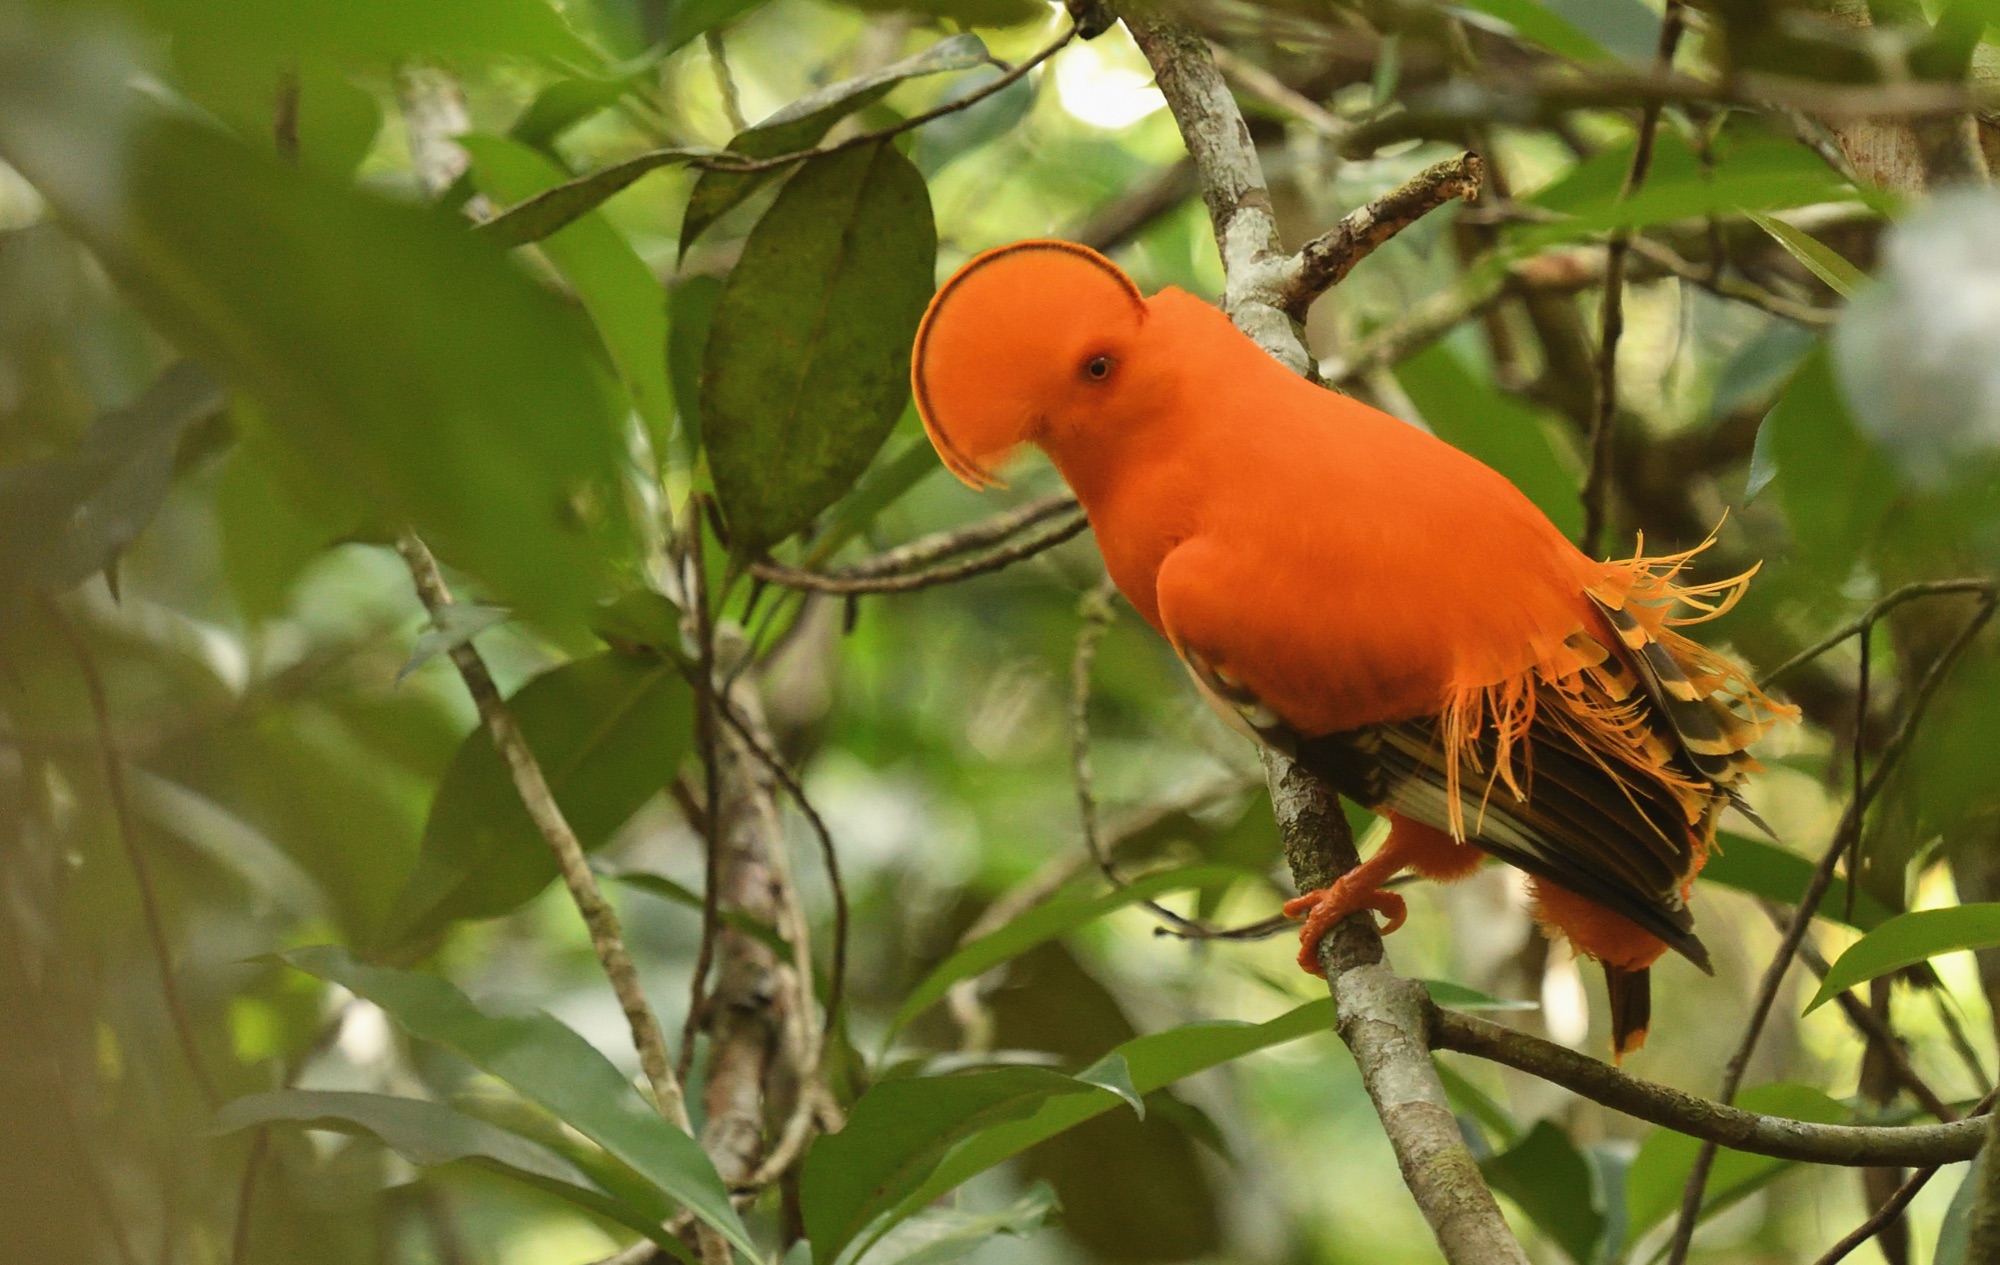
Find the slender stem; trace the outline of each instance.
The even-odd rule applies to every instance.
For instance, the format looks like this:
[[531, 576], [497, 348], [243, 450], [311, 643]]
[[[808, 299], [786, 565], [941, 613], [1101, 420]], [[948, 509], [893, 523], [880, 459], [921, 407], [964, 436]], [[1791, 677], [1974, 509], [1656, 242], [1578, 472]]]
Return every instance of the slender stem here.
[[221, 1096], [202, 1059], [192, 1022], [174, 971], [170, 943], [148, 857], [142, 845], [124, 777], [124, 762], [119, 752], [102, 675], [83, 635], [54, 599], [44, 597], [43, 605], [73, 655], [86, 688], [93, 717], [102, 770], [121, 845], [135, 880], [144, 923], [172, 1032], [199, 1093], [211, 1112], [221, 1105]]
[[[1955, 661], [1993, 614], [1996, 598], [1990, 586], [1979, 593], [1980, 605], [1948, 646], [1930, 666], [1912, 696], [1905, 717], [1882, 750], [1872, 775], [1858, 785], [1784, 932], [1778, 950], [1761, 979], [1744, 1034], [1725, 1068], [1718, 1096], [1724, 1104], [1733, 1101], [1785, 977], [1833, 878], [1836, 867], [1864, 826], [1868, 806], [1899, 763], [1933, 697]], [[1717, 1151], [1711, 1141], [1699, 1151], [1688, 1178], [1668, 1258], [1670, 1265], [1684, 1265]], [[1866, 713], [1866, 695], [1856, 702], [1861, 715]], [[1870, 625], [1866, 618], [1854, 628], [1855, 633]]]
[[734, 135], [745, 130], [746, 122], [742, 111], [739, 93], [728, 63], [723, 35], [720, 28], [714, 28], [704, 33], [704, 41], [720, 96], [725, 116]]
[[1351, 212], [1334, 228], [1305, 244], [1297, 256], [1297, 273], [1285, 284], [1280, 306], [1296, 319], [1301, 319], [1313, 300], [1346, 278], [1352, 268], [1413, 223], [1450, 202], [1473, 199], [1479, 193], [1485, 174], [1485, 163], [1477, 154], [1465, 153], [1432, 165], [1397, 189]]
[[[646, 1077], [660, 1113], [681, 1129], [692, 1133], [682, 1090], [669, 1061], [664, 1034], [643, 993], [616, 911], [606, 900], [522, 730], [507, 707], [482, 658], [468, 641], [452, 648], [451, 656], [527, 811], [557, 859], [564, 880], [588, 930], [594, 950], [625, 1015]], [[419, 596], [436, 623], [455, 602], [430, 551], [414, 534], [406, 532], [396, 542]]]
[[1984, 1121], [1969, 1118], [1935, 1125], [1878, 1126], [1813, 1123], [1747, 1111], [1632, 1076], [1565, 1046], [1464, 1013], [1432, 1007], [1430, 1036], [1434, 1047], [1486, 1059], [1550, 1082], [1623, 1114], [1734, 1150], [1804, 1162], [1851, 1167], [1940, 1164], [1965, 1160], [1977, 1153], [1987, 1131]]
[[1087, 518], [1079, 511], [1001, 548], [964, 560], [899, 574], [827, 574], [796, 569], [770, 562], [752, 562], [749, 568], [751, 575], [770, 583], [822, 593], [851, 595], [911, 592], [998, 571], [1070, 540], [1090, 527]]
[[[1920, 1167], [1913, 1171], [1893, 1193], [1859, 1225], [1838, 1241], [1816, 1261], [1814, 1265], [1836, 1265], [1855, 1249], [1896, 1220], [1943, 1166], [1934, 1164]], [[1994, 1103], [1994, 1095], [1990, 1092], [1968, 1114], [1973, 1117], [1990, 1116]]]

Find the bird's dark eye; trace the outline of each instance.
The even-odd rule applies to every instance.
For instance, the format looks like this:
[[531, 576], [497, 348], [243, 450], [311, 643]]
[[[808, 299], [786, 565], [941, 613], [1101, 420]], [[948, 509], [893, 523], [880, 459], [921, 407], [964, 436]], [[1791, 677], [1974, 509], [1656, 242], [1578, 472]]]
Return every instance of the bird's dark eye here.
[[1093, 381], [1101, 381], [1108, 378], [1114, 364], [1110, 357], [1101, 355], [1092, 358], [1085, 364], [1085, 375]]

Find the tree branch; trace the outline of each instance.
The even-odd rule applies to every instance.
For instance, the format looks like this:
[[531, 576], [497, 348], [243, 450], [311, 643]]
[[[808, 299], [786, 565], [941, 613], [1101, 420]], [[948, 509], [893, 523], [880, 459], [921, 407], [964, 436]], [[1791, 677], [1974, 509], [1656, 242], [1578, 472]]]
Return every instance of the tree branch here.
[[[874, 573], [862, 570], [880, 562], [873, 560], [847, 572], [830, 574], [803, 570], [768, 561], [752, 562], [748, 570], [758, 579], [785, 587], [830, 594], [849, 595], [903, 593], [950, 583], [1003, 569], [1058, 545], [1082, 533], [1090, 524], [1079, 509], [1033, 534], [973, 558], [914, 571]], [[1074, 506], [1074, 499], [1065, 497], [1055, 508], [1061, 510]]]
[[1563, 1046], [1459, 1012], [1433, 1007], [1431, 1037], [1435, 1047], [1483, 1058], [1543, 1079], [1632, 1117], [1735, 1150], [1810, 1163], [1858, 1167], [1886, 1165], [1918, 1166], [1963, 1161], [1978, 1151], [1988, 1131], [1984, 1120], [1967, 1119], [1933, 1125], [1885, 1126], [1819, 1124], [1749, 1112], [1625, 1074], [1618, 1069]]
[[[1526, 1256], [1508, 1228], [1457, 1126], [1429, 1054], [1426, 994], [1387, 967], [1371, 915], [1347, 919], [1321, 942], [1322, 961], [1339, 1016], [1339, 1032], [1353, 1054], [1408, 1186], [1450, 1265], [1526, 1265]], [[1204, 41], [1191, 32], [1156, 15], [1121, 6], [1125, 23], [1155, 72], [1199, 175], [1227, 278], [1223, 307], [1234, 323], [1274, 357], [1308, 378], [1316, 369], [1284, 304], [1285, 279], [1303, 270], [1303, 261], [1284, 256], [1258, 156], [1240, 112]], [[1332, 789], [1268, 750], [1262, 753], [1281, 837], [1299, 890], [1318, 888], [1359, 863], [1351, 834]]]
[[1296, 271], [1283, 284], [1280, 306], [1295, 319], [1301, 321], [1313, 300], [1344, 279], [1356, 264], [1421, 217], [1454, 200], [1471, 201], [1478, 193], [1484, 177], [1484, 162], [1477, 154], [1465, 153], [1432, 165], [1397, 189], [1350, 213], [1333, 229], [1307, 243], [1295, 257]]
[[[661, 1114], [683, 1130], [692, 1133], [681, 1087], [673, 1072], [663, 1032], [644, 995], [616, 913], [603, 896], [579, 842], [550, 790], [544, 773], [479, 654], [469, 642], [462, 642], [449, 652], [528, 813], [556, 856], [563, 878], [584, 921], [597, 956], [625, 1014], [643, 1068]], [[420, 598], [435, 623], [442, 627], [442, 614], [455, 602], [428, 548], [414, 534], [406, 532], [396, 542]]]

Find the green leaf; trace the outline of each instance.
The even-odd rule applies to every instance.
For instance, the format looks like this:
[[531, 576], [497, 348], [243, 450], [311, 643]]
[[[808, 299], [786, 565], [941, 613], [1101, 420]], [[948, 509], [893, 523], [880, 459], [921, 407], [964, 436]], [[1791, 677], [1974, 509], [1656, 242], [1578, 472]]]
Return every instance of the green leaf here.
[[[1636, 1242], [1649, 1230], [1679, 1207], [1685, 1183], [1701, 1145], [1698, 1140], [1660, 1127], [1647, 1135], [1627, 1174], [1628, 1244]], [[1725, 1149], [1718, 1151], [1701, 1214], [1705, 1218], [1756, 1191], [1792, 1167], [1794, 1162]], [[1793, 1084], [1775, 1084], [1755, 1087], [1739, 1096], [1736, 1105], [1747, 1110], [1816, 1123], [1834, 1123], [1849, 1120], [1849, 1110], [1816, 1088]]]
[[410, 657], [398, 671], [395, 679], [398, 685], [429, 661], [470, 642], [481, 633], [506, 622], [512, 615], [507, 609], [467, 603], [454, 603], [433, 617], [432, 625], [419, 636]]
[[109, 568], [156, 514], [168, 494], [180, 438], [190, 425], [222, 409], [224, 389], [208, 372], [184, 361], [168, 368], [130, 406], [104, 413], [94, 421], [72, 454], [0, 469], [0, 587], [25, 584], [50, 592], [62, 592]]
[[1987, 902], [1902, 913], [1883, 922], [1852, 945], [1835, 961], [1805, 1010], [1807, 1014], [1845, 990], [1944, 953], [2000, 947], [2000, 903]]
[[[37, 186], [154, 323], [188, 354], [262, 402], [269, 431], [315, 477], [369, 502], [385, 525], [410, 524], [448, 561], [489, 582], [507, 603], [560, 628], [575, 628], [613, 559], [627, 554], [631, 536], [621, 485], [625, 446], [585, 330], [572, 313], [492, 250], [432, 211], [393, 203], [257, 155], [229, 137], [182, 116], [156, 112], [134, 93], [136, 115], [53, 146], [0, 109], [0, 153]], [[47, 110], [66, 110], [62, 91], [100, 91], [92, 66], [64, 69], [43, 62], [0, 65], [0, 81], [44, 84]]]
[[734, 1211], [720, 1177], [697, 1141], [665, 1120], [639, 1096], [625, 1076], [583, 1038], [544, 1012], [522, 1017], [496, 1017], [479, 1010], [454, 985], [435, 977], [364, 965], [335, 946], [314, 946], [281, 953], [280, 960], [330, 983], [337, 984], [383, 1008], [414, 1037], [445, 1046], [520, 1092], [596, 1143], [721, 1234], [754, 1265], [762, 1257]]
[[[904, 79], [988, 65], [991, 59], [978, 36], [966, 33], [946, 38], [916, 54], [869, 73], [829, 85], [788, 104], [736, 136], [730, 143], [729, 150], [751, 158], [766, 159], [814, 148], [838, 120], [877, 102]], [[679, 241], [682, 254], [709, 226], [781, 172], [775, 169], [756, 173], [702, 172], [688, 198]]]
[[[1765, 840], [1722, 831], [1699, 877], [1703, 880], [1738, 890], [1784, 905], [1796, 905], [1808, 886], [1815, 867], [1811, 861]], [[1847, 916], [1847, 881], [1836, 876], [1819, 906], [1818, 916], [1866, 930], [1876, 927], [1896, 913], [1864, 889], [1856, 891], [1851, 922]]]
[[[842, 1131], [821, 1138], [809, 1153], [800, 1179], [800, 1208], [816, 1262], [838, 1263], [843, 1251], [875, 1221], [930, 1176], [953, 1143], [998, 1123], [1025, 1118], [1053, 1095], [1078, 1092], [1080, 1083], [1059, 1072], [1040, 1067], [1008, 1067], [941, 1076], [892, 1080], [876, 1085], [855, 1104]], [[1111, 1091], [1092, 1088], [1082, 1091], [1108, 1104], [1119, 1100]]]
[[758, 7], [764, 0], [674, 0], [667, 12], [665, 35], [662, 40], [662, 47], [667, 53], [676, 50], [709, 31], [722, 26]]
[[1964, 1168], [1963, 1174], [1941, 1222], [1931, 1265], [1966, 1265], [1970, 1238], [1969, 1226], [1974, 1204], [1978, 1197], [1986, 1153], [1984, 1149]]
[[915, 167], [892, 145], [873, 144], [814, 159], [793, 176], [750, 235], [722, 291], [706, 347], [701, 396], [702, 430], [718, 497], [736, 550], [753, 555], [799, 530], [849, 489], [878, 449], [907, 403], [910, 346], [933, 287], [936, 238], [927, 189]]
[[651, 76], [642, 72], [611, 77], [577, 77], [558, 80], [543, 88], [509, 128], [507, 138], [539, 151], [544, 151], [566, 131], [608, 108], [641, 88]]
[[1025, 1239], [1041, 1228], [1057, 1208], [1056, 1196], [1048, 1184], [1037, 1180], [1017, 1201], [991, 1213], [973, 1213], [951, 1208], [936, 1209], [909, 1220], [875, 1246], [858, 1265], [949, 1265], [973, 1253], [1000, 1235]]
[[[1122, 1105], [1112, 1092], [1071, 1081], [1065, 1090], [1054, 1085], [1037, 1105], [1015, 1099], [1009, 1112], [1030, 1104], [1033, 1111], [959, 1130], [962, 1140], [945, 1151], [919, 1132], [909, 1141], [880, 1144], [894, 1153], [870, 1161], [898, 1167], [898, 1189], [908, 1189], [890, 1208], [881, 1197], [857, 1207], [854, 1188], [843, 1168], [850, 1154], [845, 1148], [826, 1149], [833, 1138], [823, 1139], [809, 1156], [802, 1179], [802, 1201], [815, 1187], [822, 1193], [817, 1232], [811, 1206], [805, 1214], [817, 1261], [835, 1261], [851, 1240], [844, 1228], [864, 1226], [877, 1237], [976, 1175], [1057, 1134]], [[1322, 998], [1264, 1023], [1212, 1022], [1191, 1024], [1123, 1042], [1113, 1053], [1125, 1058], [1132, 1088], [1143, 1097], [1181, 1079], [1262, 1049], [1333, 1028], [1332, 1000]], [[874, 1087], [857, 1105], [849, 1130], [862, 1107], [878, 1094], [883, 1096], [871, 1110], [892, 1119], [906, 1093], [893, 1087], [917, 1082], [890, 1081]], [[849, 1145], [875, 1147], [875, 1140], [856, 1137]], [[909, 1189], [906, 1180], [914, 1172], [921, 1182]]]
[[[539, 248], [570, 283], [592, 320], [639, 416], [647, 427], [655, 453], [664, 455], [673, 431], [673, 400], [667, 379], [667, 301], [662, 286], [628, 241], [601, 215], [592, 212], [539, 242]], [[497, 137], [473, 135], [456, 138], [472, 159], [475, 182], [488, 196], [515, 203], [563, 182], [568, 174], [562, 167], [523, 144]]]
[[[523, 730], [568, 821], [587, 851], [603, 845], [648, 799], [673, 778], [692, 741], [692, 702], [684, 677], [666, 660], [607, 652], [552, 669], [533, 679], [508, 700], [511, 713]], [[439, 787], [425, 829], [421, 854], [389, 920], [385, 943], [402, 944], [429, 935], [458, 920], [492, 917], [515, 909], [538, 893], [558, 872], [554, 855], [529, 816], [483, 726], [466, 735]]]
[[513, 206], [474, 228], [473, 235], [503, 247], [515, 247], [541, 240], [592, 211], [646, 175], [664, 167], [716, 157], [725, 151], [702, 146], [655, 149], [550, 188]]
[[1594, 1204], [1592, 1175], [1589, 1163], [1561, 1128], [1546, 1119], [1538, 1121], [1526, 1136], [1508, 1150], [1479, 1164], [1491, 1187], [1512, 1199], [1541, 1231], [1560, 1246], [1577, 1265], [1593, 1265], [1605, 1227], [1605, 1217]]
[[[603, 875], [604, 878], [699, 912], [706, 907], [700, 894], [665, 876], [637, 871], [623, 871]], [[784, 961], [791, 961], [794, 951], [774, 926], [751, 917], [740, 910], [725, 908], [717, 911], [724, 924], [757, 940]]]
[[868, 528], [877, 517], [924, 478], [943, 468], [928, 440], [920, 437], [872, 465], [847, 496], [843, 498], [826, 514], [807, 554], [806, 565], [816, 565], [829, 557]]
[[1094, 896], [1075, 894], [1053, 899], [1024, 913], [997, 930], [959, 948], [936, 967], [902, 1002], [884, 1034], [884, 1050], [911, 1021], [945, 996], [953, 984], [981, 974], [1037, 946], [1067, 934], [1111, 912], [1176, 891], [1223, 885], [1243, 880], [1245, 873], [1232, 867], [1196, 866], [1147, 875], [1116, 889]]
[[1540, 249], [1562, 241], [1622, 227], [1633, 228], [1706, 216], [1777, 210], [1854, 197], [1854, 189], [1810, 151], [1797, 143], [1754, 133], [1726, 134], [1717, 142], [1715, 169], [1706, 172], [1688, 142], [1672, 129], [1661, 129], [1657, 137], [1653, 166], [1645, 186], [1629, 198], [1621, 196], [1632, 153], [1631, 144], [1609, 148], [1578, 164], [1571, 172], [1529, 200], [1537, 206], [1574, 217], [1565, 223], [1528, 225], [1507, 234], [1510, 242], [1519, 249]]
[[1462, 1117], [1469, 1116], [1487, 1128], [1500, 1145], [1508, 1147], [1516, 1145], [1524, 1135], [1511, 1114], [1488, 1094], [1444, 1060], [1433, 1055], [1432, 1061], [1448, 1097]]
[[1867, 280], [1866, 274], [1832, 249], [1789, 223], [1752, 210], [1742, 209], [1742, 213], [1760, 227], [1812, 273], [1844, 298], [1851, 298]]
[[1461, 0], [1455, 7], [1500, 20], [1525, 39], [1571, 61], [1588, 64], [1615, 60], [1605, 48], [1570, 21], [1536, 0]]
[[668, 355], [670, 380], [687, 454], [691, 457], [700, 448], [700, 378], [703, 358], [723, 284], [719, 277], [702, 274], [682, 278], [673, 286], [670, 301], [670, 329]]
[[685, 1256], [687, 1250], [661, 1228], [672, 1207], [664, 1200], [635, 1208], [609, 1195], [574, 1163], [550, 1149], [507, 1130], [435, 1102], [377, 1094], [339, 1091], [282, 1090], [243, 1097], [228, 1103], [217, 1113], [213, 1131], [223, 1133], [277, 1124], [371, 1136], [413, 1164], [426, 1168], [467, 1161], [553, 1194], [591, 1212], [612, 1219]]
[[1108, 1090], [1127, 1103], [1139, 1119], [1144, 1120], [1146, 1113], [1145, 1101], [1132, 1082], [1130, 1068], [1123, 1056], [1115, 1051], [1075, 1076], [1076, 1080]]
[[389, 61], [421, 56], [504, 54], [590, 65], [601, 64], [603, 56], [579, 38], [547, 0], [426, 0], [422, 3], [364, 3], [359, 0], [290, 0], [277, 6], [264, 0], [122, 0], [123, 6], [145, 21], [163, 27], [179, 38], [229, 43], [245, 57], [278, 64], [310, 52], [349, 61]]
[[1575, 537], [1583, 527], [1578, 474], [1569, 467], [1539, 412], [1502, 394], [1493, 385], [1475, 376], [1447, 344], [1437, 343], [1396, 367], [1396, 377], [1435, 434], [1503, 474], [1542, 509], [1565, 535]]

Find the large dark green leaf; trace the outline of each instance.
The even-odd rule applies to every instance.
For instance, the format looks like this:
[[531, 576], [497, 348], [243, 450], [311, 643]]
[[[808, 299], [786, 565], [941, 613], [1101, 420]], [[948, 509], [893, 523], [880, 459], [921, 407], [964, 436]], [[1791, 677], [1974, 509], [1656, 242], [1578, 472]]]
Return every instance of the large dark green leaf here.
[[180, 437], [189, 425], [220, 410], [225, 396], [219, 383], [201, 368], [184, 362], [170, 367], [131, 405], [99, 416], [72, 455], [0, 469], [0, 586], [27, 584], [49, 591], [62, 591], [109, 567], [155, 515], [167, 496]]
[[579, 1035], [544, 1012], [522, 1017], [493, 1017], [476, 1008], [454, 985], [436, 977], [364, 965], [335, 946], [315, 946], [282, 953], [282, 960], [307, 973], [343, 987], [383, 1008], [411, 1035], [451, 1049], [549, 1111], [633, 1169], [669, 1197], [723, 1234], [751, 1263], [762, 1259], [730, 1204], [723, 1183], [700, 1145], [649, 1107], [615, 1066]]
[[1876, 926], [1837, 958], [1805, 1010], [1809, 1012], [1841, 993], [1860, 984], [1942, 954], [2000, 946], [2000, 903], [1978, 903], [1902, 913]]
[[1593, 1265], [1606, 1220], [1594, 1202], [1591, 1166], [1562, 1129], [1547, 1119], [1539, 1121], [1527, 1135], [1508, 1150], [1479, 1165], [1494, 1189], [1510, 1197], [1546, 1235], [1560, 1245], [1577, 1265]]
[[[1723, 832], [1717, 838], [1718, 845], [1702, 868], [1700, 878], [1784, 905], [1796, 905], [1809, 884], [1815, 867], [1811, 861], [1765, 840]], [[1862, 888], [1855, 893], [1851, 920], [1847, 913], [1847, 881], [1836, 876], [1819, 906], [1818, 915], [1868, 931], [1896, 913]]]
[[1643, 188], [1628, 198], [1622, 191], [1631, 160], [1631, 145], [1611, 148], [1593, 156], [1531, 199], [1538, 207], [1575, 217], [1565, 223], [1529, 225], [1509, 235], [1516, 246], [1538, 249], [1553, 243], [1620, 227], [1638, 227], [1713, 214], [1728, 215], [1743, 210], [1770, 211], [1854, 197], [1854, 190], [1810, 150], [1794, 142], [1746, 130], [1741, 134], [1726, 133], [1716, 147], [1716, 166], [1706, 170], [1691, 146], [1675, 131], [1663, 128], [1658, 135], [1651, 172]]
[[1223, 885], [1242, 880], [1246, 873], [1230, 867], [1198, 866], [1149, 875], [1099, 895], [1076, 894], [1039, 905], [997, 930], [958, 949], [935, 968], [902, 1002], [884, 1035], [885, 1048], [909, 1022], [945, 996], [954, 983], [982, 973], [1037, 946], [1068, 933], [1114, 911], [1176, 891]]
[[[835, 122], [878, 101], [905, 79], [986, 65], [989, 59], [983, 41], [968, 32], [944, 39], [919, 53], [869, 73], [826, 86], [779, 109], [730, 141], [730, 151], [760, 159], [806, 150], [818, 144]], [[683, 252], [713, 223], [779, 172], [737, 173], [704, 170], [690, 194], [683, 219], [680, 241]]]
[[371, 1136], [413, 1164], [426, 1167], [467, 1161], [554, 1194], [589, 1211], [612, 1219], [665, 1245], [679, 1246], [661, 1227], [669, 1208], [664, 1199], [645, 1207], [630, 1207], [605, 1192], [584, 1171], [558, 1153], [507, 1130], [435, 1102], [371, 1093], [332, 1091], [283, 1090], [247, 1096], [228, 1103], [216, 1114], [215, 1131], [228, 1132], [280, 1123], [305, 1128]]
[[[672, 432], [673, 400], [667, 379], [667, 301], [664, 289], [628, 241], [601, 215], [593, 212], [541, 241], [538, 246], [573, 288], [591, 318], [638, 414], [646, 425], [656, 453], [663, 453]], [[569, 174], [555, 162], [523, 144], [494, 136], [463, 136], [457, 141], [473, 159], [475, 183], [487, 194], [507, 202], [520, 201], [564, 181]]]
[[1503, 474], [1542, 509], [1566, 536], [1575, 537], [1583, 527], [1578, 475], [1565, 461], [1541, 415], [1476, 378], [1449, 346], [1439, 342], [1396, 367], [1397, 378], [1434, 433]]
[[178, 38], [228, 42], [245, 54], [274, 62], [311, 52], [348, 60], [386, 61], [414, 56], [497, 53], [558, 60], [587, 65], [601, 63], [601, 55], [579, 38], [547, 0], [425, 0], [420, 4], [395, 0], [289, 0], [281, 5], [262, 0], [115, 0], [144, 21], [173, 32]]
[[[863, 1231], [877, 1237], [963, 1182], [1054, 1135], [1124, 1104], [1119, 1095], [1043, 1069], [1011, 1068], [972, 1074], [969, 1078], [1009, 1076], [963, 1088], [916, 1088], [961, 1078], [930, 1078], [880, 1083], [858, 1102], [845, 1131], [822, 1140], [809, 1155], [802, 1178], [801, 1196], [815, 1261], [836, 1262]], [[1332, 1001], [1314, 1001], [1262, 1024], [1218, 1022], [1192, 1024], [1125, 1042], [1100, 1062], [1123, 1058], [1131, 1091], [1143, 1097], [1178, 1080], [1261, 1049], [1331, 1029], [1334, 1019]], [[882, 1131], [855, 1132], [857, 1120], [880, 1117]], [[922, 1109], [928, 1121], [904, 1122], [905, 1109]], [[877, 1180], [857, 1180], [854, 1166], [864, 1166]]]
[[719, 278], [708, 275], [692, 275], [675, 282], [671, 292], [668, 361], [670, 383], [681, 424], [681, 435], [689, 456], [700, 447], [700, 377], [705, 348], [723, 285]]
[[[270, 432], [301, 457], [300, 470], [368, 500], [386, 525], [413, 524], [446, 560], [485, 579], [519, 610], [572, 626], [631, 536], [619, 483], [625, 443], [580, 320], [491, 249], [432, 212], [388, 202], [258, 155], [215, 129], [139, 104], [123, 119], [108, 104], [96, 122], [70, 99], [121, 91], [88, 56], [47, 45], [0, 46], [0, 80], [42, 85], [0, 113], [0, 151], [81, 234], [156, 325], [202, 363], [261, 401]], [[32, 122], [37, 108], [58, 112], [71, 129], [58, 144]]]
[[[508, 704], [539, 760], [559, 805], [586, 851], [600, 846], [675, 775], [692, 739], [691, 692], [675, 667], [662, 659], [607, 652], [547, 671], [517, 691]], [[559, 873], [554, 855], [524, 809], [512, 780], [483, 728], [475, 728], [460, 746], [432, 804], [418, 864], [402, 891], [385, 940], [392, 944], [420, 938], [457, 920], [498, 916], [528, 901]]]
[[723, 289], [706, 347], [701, 397], [702, 432], [719, 499], [737, 550], [756, 553], [802, 528], [851, 487], [894, 425], [907, 399], [910, 346], [933, 286], [936, 239], [927, 189], [919, 173], [893, 145], [873, 144], [814, 159], [793, 176], [751, 234]]
[[[1687, 1178], [1701, 1145], [1698, 1140], [1660, 1127], [1647, 1136], [1627, 1173], [1628, 1243], [1632, 1243], [1678, 1207]], [[1725, 1149], [1718, 1151], [1701, 1215], [1705, 1218], [1757, 1190], [1790, 1168], [1794, 1162]], [[1817, 1123], [1847, 1122], [1851, 1113], [1820, 1090], [1797, 1084], [1774, 1084], [1752, 1088], [1738, 1097], [1737, 1106], [1753, 1111]]]

